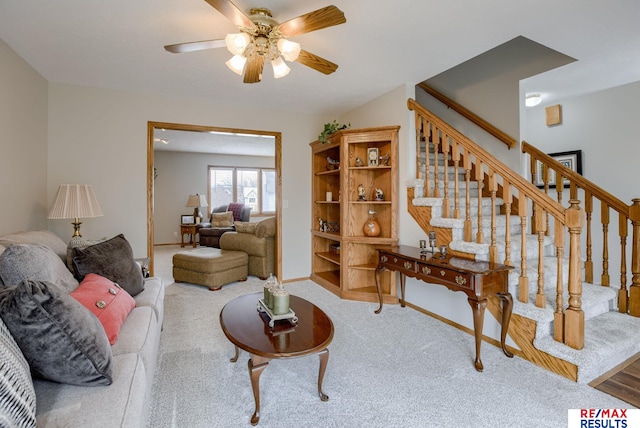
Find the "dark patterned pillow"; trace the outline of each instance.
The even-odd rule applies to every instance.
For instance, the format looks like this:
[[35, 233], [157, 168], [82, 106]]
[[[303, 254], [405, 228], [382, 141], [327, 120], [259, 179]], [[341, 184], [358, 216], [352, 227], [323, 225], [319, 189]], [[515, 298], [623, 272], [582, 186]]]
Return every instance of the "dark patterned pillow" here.
[[242, 221], [242, 220], [241, 216], [244, 205], [245, 204], [232, 202], [228, 204], [227, 211], [234, 213], [233, 214], [233, 220], [236, 221]]
[[79, 284], [56, 253], [47, 246], [40, 244], [11, 244], [0, 256], [0, 276], [5, 285], [16, 285], [26, 279], [30, 280], [47, 281], [55, 284], [63, 291], [68, 293], [76, 289]]
[[73, 248], [73, 260], [74, 270], [78, 281], [82, 281], [87, 274], [94, 273], [109, 279], [119, 285], [133, 297], [143, 291], [144, 287], [144, 279], [140, 267], [135, 261], [132, 248], [122, 233], [106, 241], [83, 248]]
[[17, 428], [36, 427], [36, 398], [29, 366], [18, 346], [3, 321], [0, 318], [0, 426], [19, 427]]
[[25, 280], [12, 289], [4, 291], [0, 304], [0, 315], [25, 357], [34, 376], [62, 383], [87, 386], [108, 385], [112, 383], [113, 368], [111, 348], [103, 327], [95, 316], [72, 297], [65, 293], [49, 282]]

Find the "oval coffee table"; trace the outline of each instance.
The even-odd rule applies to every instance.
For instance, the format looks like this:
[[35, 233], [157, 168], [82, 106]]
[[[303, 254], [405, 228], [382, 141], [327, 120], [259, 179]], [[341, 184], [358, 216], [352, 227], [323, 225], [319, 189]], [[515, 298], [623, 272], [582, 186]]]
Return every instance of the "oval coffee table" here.
[[276, 321], [274, 327], [270, 329], [268, 315], [257, 310], [258, 301], [264, 293], [255, 293], [237, 297], [226, 304], [220, 314], [220, 324], [225, 335], [235, 346], [235, 355], [230, 361], [237, 362], [240, 348], [250, 354], [248, 364], [255, 403], [255, 411], [251, 419], [252, 425], [257, 425], [260, 417], [260, 403], [259, 380], [261, 374], [272, 358], [294, 358], [314, 354], [319, 354], [320, 364], [318, 378], [318, 393], [322, 401], [327, 401], [328, 397], [322, 390], [323, 379], [329, 357], [328, 347], [332, 340], [334, 330], [332, 321], [322, 310], [308, 301], [296, 296], [290, 296], [290, 306], [298, 318], [297, 324], [293, 325], [287, 320]]

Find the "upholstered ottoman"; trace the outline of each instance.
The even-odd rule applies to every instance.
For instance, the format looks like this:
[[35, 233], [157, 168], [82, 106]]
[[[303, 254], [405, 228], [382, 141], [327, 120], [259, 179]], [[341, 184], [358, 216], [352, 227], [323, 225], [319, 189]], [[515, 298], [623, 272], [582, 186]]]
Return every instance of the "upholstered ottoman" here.
[[201, 247], [191, 250], [183, 251], [176, 253], [173, 257], [173, 277], [176, 282], [186, 282], [206, 286], [213, 290], [218, 290], [225, 284], [237, 281], [243, 281], [247, 279], [248, 273], [248, 255], [240, 251], [229, 251], [206, 247]]

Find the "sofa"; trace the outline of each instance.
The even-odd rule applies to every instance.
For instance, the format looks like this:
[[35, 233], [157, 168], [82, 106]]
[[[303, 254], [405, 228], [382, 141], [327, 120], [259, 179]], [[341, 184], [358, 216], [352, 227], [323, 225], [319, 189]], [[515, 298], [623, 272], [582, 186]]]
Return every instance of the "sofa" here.
[[234, 222], [238, 221], [245, 222], [249, 222], [251, 207], [247, 207], [240, 203], [230, 203], [213, 208], [210, 214], [209, 221], [201, 223], [198, 228], [199, 240], [200, 245], [209, 247], [220, 248], [219, 241], [221, 236], [227, 232], [235, 230]]
[[[73, 272], [66, 266], [68, 245], [50, 231], [26, 231], [0, 236], [0, 357], [4, 361], [0, 366], [0, 426], [75, 427], [144, 427], [147, 423], [164, 312], [164, 286], [160, 278], [144, 278], [142, 271], [133, 258], [131, 247], [122, 235], [94, 244], [82, 243], [71, 249]], [[31, 316], [45, 317], [42, 323], [32, 322]], [[95, 292], [106, 295], [95, 301]], [[25, 324], [30, 330], [21, 330]]]
[[276, 217], [271, 217], [261, 221], [252, 223], [240, 222], [235, 223], [236, 230], [232, 232], [227, 232], [220, 237], [220, 249], [230, 251], [239, 251], [247, 253], [248, 257], [248, 274], [264, 279], [275, 270], [275, 249]]

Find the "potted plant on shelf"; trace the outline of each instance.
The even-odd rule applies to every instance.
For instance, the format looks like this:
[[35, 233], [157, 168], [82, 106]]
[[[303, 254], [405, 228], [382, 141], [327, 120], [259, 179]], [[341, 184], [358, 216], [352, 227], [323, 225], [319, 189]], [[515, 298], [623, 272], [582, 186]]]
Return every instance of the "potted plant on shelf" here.
[[345, 129], [350, 128], [350, 124], [339, 125], [335, 119], [333, 122], [325, 123], [323, 131], [319, 134], [318, 139], [322, 144], [326, 144], [328, 141], [328, 137], [332, 134], [338, 131]]

